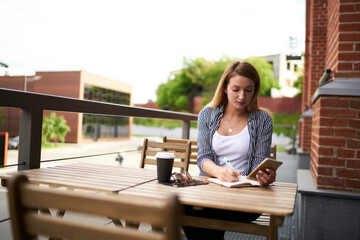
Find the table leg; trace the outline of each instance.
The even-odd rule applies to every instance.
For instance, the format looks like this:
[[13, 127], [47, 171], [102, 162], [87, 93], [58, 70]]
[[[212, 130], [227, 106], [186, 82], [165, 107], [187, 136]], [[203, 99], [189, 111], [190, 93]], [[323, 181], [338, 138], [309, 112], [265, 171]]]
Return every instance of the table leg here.
[[277, 240], [278, 238], [278, 225], [283, 225], [281, 224], [280, 223], [282, 219], [280, 218], [275, 217], [277, 216], [272, 216], [271, 214], [270, 219], [270, 233], [268, 237], [268, 240]]

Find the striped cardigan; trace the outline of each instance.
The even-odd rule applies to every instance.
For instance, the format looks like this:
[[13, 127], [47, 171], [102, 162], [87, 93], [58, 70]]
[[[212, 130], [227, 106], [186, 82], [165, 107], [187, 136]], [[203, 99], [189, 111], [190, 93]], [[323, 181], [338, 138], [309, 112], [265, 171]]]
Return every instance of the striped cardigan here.
[[[249, 160], [247, 168], [243, 171], [242, 175], [247, 175], [259, 165], [265, 158], [270, 157], [270, 152], [273, 128], [272, 120], [268, 113], [263, 111], [259, 112], [253, 112], [249, 114], [248, 127], [250, 138], [248, 157]], [[210, 108], [206, 107], [200, 111], [198, 118], [198, 154], [197, 163], [202, 173], [202, 165], [204, 161], [209, 160], [213, 161], [215, 164], [219, 165], [219, 161], [213, 148], [212, 145], [213, 136], [218, 128], [224, 112], [224, 106]]]

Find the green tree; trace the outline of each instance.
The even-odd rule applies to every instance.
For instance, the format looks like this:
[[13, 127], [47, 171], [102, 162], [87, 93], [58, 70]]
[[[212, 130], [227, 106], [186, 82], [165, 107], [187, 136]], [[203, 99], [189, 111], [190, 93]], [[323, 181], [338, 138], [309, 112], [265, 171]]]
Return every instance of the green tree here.
[[[193, 107], [190, 103], [195, 96], [203, 96], [203, 105], [210, 101], [217, 87], [219, 81], [226, 67], [232, 62], [239, 59], [231, 58], [227, 56], [223, 56], [219, 60], [213, 61], [208, 61], [203, 58], [190, 59], [186, 58], [183, 59], [183, 68], [179, 71], [169, 78], [167, 82], [160, 85], [157, 90], [157, 105], [163, 109], [167, 109], [193, 112]], [[262, 82], [260, 94], [262, 96], [270, 96], [270, 89], [273, 87], [278, 87], [277, 82], [272, 73], [270, 64], [265, 61], [267, 60], [260, 58], [249, 58], [245, 60], [252, 63], [256, 67], [259, 72]]]
[[303, 75], [302, 75], [298, 77], [296, 81], [295, 81], [293, 85], [294, 87], [295, 88], [299, 90], [299, 94], [298, 92], [297, 96], [302, 96], [303, 88]]
[[206, 96], [208, 92], [214, 92], [216, 88], [213, 84], [218, 82], [225, 68], [232, 61], [228, 58], [224, 57], [217, 61], [208, 61], [203, 58], [190, 59], [186, 58], [183, 59], [183, 68], [179, 71], [175, 73], [169, 78], [167, 82], [160, 85], [157, 90], [157, 105], [164, 109], [168, 109], [193, 112], [191, 104], [192, 99], [197, 96]]
[[244, 60], [252, 64], [257, 70], [259, 74], [261, 81], [260, 96], [271, 96], [271, 88], [279, 88], [279, 85], [272, 72], [272, 68], [271, 64], [266, 61], [266, 59], [257, 57], [252, 57]]
[[42, 129], [42, 144], [45, 145], [49, 143], [50, 141], [54, 141], [56, 145], [57, 141], [64, 142], [65, 138], [67, 134], [70, 130], [70, 128], [67, 124], [67, 122], [64, 116], [57, 116], [55, 112], [53, 112], [48, 116], [44, 116], [43, 124]]

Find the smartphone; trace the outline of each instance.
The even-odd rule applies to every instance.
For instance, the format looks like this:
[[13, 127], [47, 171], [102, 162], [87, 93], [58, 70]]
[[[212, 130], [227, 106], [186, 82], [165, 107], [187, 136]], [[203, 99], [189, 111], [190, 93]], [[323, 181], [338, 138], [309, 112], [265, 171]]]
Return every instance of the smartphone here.
[[276, 171], [280, 166], [283, 162], [275, 160], [276, 159], [267, 158], [257, 166], [247, 177], [247, 179], [256, 180], [256, 176], [259, 170], [265, 171], [268, 168], [273, 170]]

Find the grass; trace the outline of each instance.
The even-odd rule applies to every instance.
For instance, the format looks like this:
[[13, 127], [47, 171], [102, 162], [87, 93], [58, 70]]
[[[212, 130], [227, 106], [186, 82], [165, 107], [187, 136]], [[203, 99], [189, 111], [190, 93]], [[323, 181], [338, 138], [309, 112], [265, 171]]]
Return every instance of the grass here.
[[[140, 118], [134, 118], [134, 119], [133, 123], [137, 125], [141, 125], [153, 127], [162, 127], [166, 128], [171, 129], [178, 127], [182, 127], [182, 121], [178, 120], [162, 119]], [[273, 113], [273, 123], [275, 124], [279, 124], [294, 125], [298, 126], [298, 121], [300, 117], [300, 113]], [[285, 136], [292, 137], [293, 132], [293, 128], [274, 128], [274, 133], [281, 134], [282, 132]], [[197, 122], [195, 121], [191, 121], [191, 123], [190, 127], [193, 128], [197, 128]]]
[[286, 151], [284, 146], [277, 146], [276, 151], [279, 152], [285, 152]]
[[[273, 121], [274, 125], [276, 124], [293, 125], [298, 126], [298, 122], [301, 116], [301, 114], [299, 113], [273, 113]], [[279, 134], [283, 133], [286, 136], [292, 138], [293, 133], [293, 129], [291, 128], [275, 128], [274, 126], [273, 132]], [[298, 134], [298, 130], [297, 128], [297, 132]]]
[[66, 146], [65, 144], [57, 143], [58, 144], [52, 143], [48, 143], [43, 145], [42, 144], [41, 149], [46, 149], [59, 148], [66, 147]]
[[[155, 127], [162, 127], [166, 128], [171, 129], [179, 127], [182, 127], [182, 121], [180, 120], [162, 119], [143, 118], [135, 118], [134, 117], [133, 124], [146, 126]], [[191, 121], [190, 127], [193, 128], [197, 128], [197, 122], [195, 121]]]

